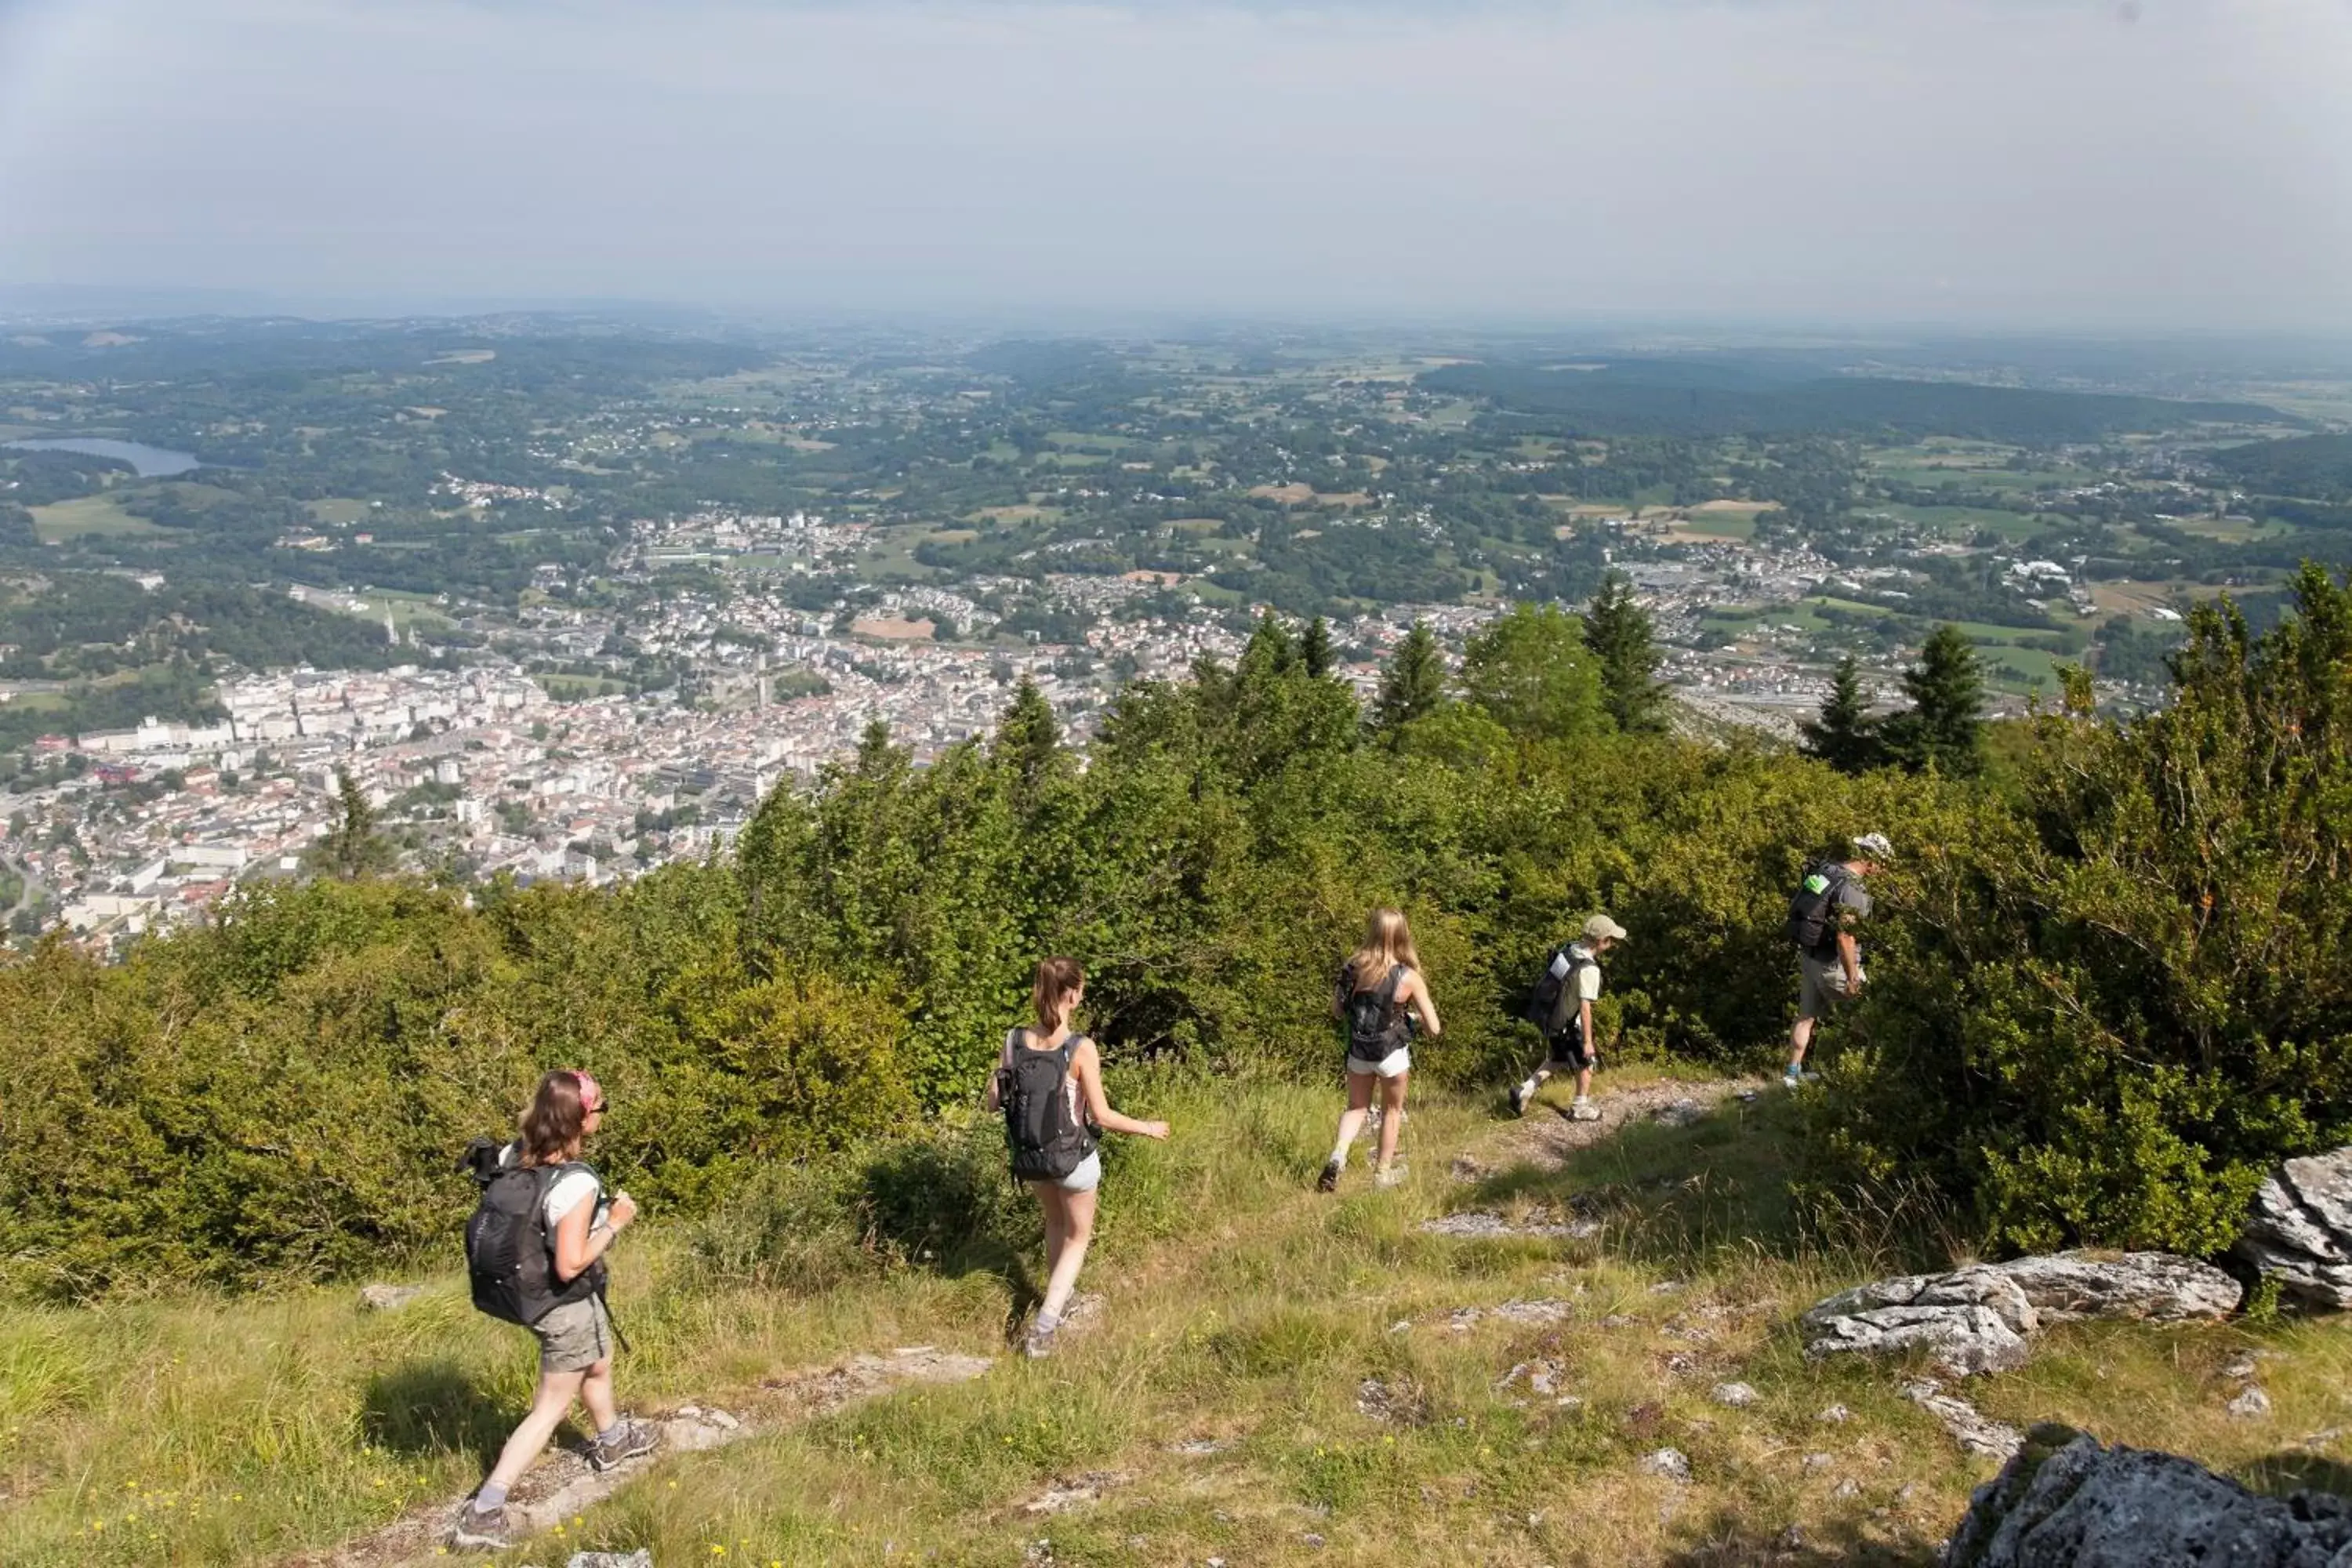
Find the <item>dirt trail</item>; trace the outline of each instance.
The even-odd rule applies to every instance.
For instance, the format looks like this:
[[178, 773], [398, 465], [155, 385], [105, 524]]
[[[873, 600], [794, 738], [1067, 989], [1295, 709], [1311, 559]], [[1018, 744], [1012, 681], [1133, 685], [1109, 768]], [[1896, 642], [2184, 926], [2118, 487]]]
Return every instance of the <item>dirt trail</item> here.
[[[859, 1354], [831, 1367], [794, 1372], [765, 1382], [735, 1411], [689, 1405], [645, 1417], [662, 1430], [663, 1445], [655, 1453], [598, 1473], [574, 1450], [554, 1450], [536, 1462], [509, 1498], [508, 1507], [522, 1535], [534, 1534], [600, 1503], [672, 1453], [713, 1448], [795, 1425], [913, 1384], [962, 1383], [982, 1375], [993, 1364], [993, 1359], [918, 1346], [899, 1348], [883, 1355]], [[435, 1562], [461, 1498], [451, 1498], [350, 1542], [286, 1559], [287, 1568], [396, 1568]]]
[[1770, 1079], [1759, 1077], [1694, 1081], [1662, 1079], [1622, 1089], [1598, 1089], [1592, 1099], [1601, 1114], [1598, 1121], [1572, 1121], [1557, 1079], [1546, 1086], [1545, 1096], [1521, 1118], [1506, 1125], [1453, 1161], [1452, 1173], [1460, 1181], [1478, 1181], [1524, 1163], [1551, 1171], [1561, 1167], [1571, 1154], [1606, 1140], [1633, 1122], [1654, 1120], [1674, 1122], [1695, 1121], [1733, 1097], [1751, 1099], [1769, 1091]]

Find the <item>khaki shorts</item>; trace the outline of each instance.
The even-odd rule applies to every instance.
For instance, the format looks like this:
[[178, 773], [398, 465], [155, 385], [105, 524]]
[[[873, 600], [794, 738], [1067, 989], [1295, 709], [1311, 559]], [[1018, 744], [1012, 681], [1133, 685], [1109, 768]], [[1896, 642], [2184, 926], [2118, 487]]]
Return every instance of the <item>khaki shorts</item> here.
[[1842, 962], [1836, 959], [1822, 960], [1801, 953], [1801, 990], [1798, 1016], [1803, 1018], [1820, 1018], [1833, 1003], [1844, 999], [1848, 994], [1847, 981]]
[[612, 1324], [601, 1299], [557, 1305], [530, 1327], [541, 1342], [541, 1373], [585, 1372], [610, 1356], [612, 1349]]

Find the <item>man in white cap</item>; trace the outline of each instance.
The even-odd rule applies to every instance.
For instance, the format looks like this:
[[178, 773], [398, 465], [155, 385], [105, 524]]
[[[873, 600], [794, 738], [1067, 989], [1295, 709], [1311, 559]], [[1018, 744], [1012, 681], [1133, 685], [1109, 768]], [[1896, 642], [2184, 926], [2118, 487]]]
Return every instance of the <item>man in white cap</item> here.
[[1788, 933], [1800, 951], [1801, 983], [1798, 1016], [1790, 1032], [1790, 1058], [1782, 1078], [1785, 1085], [1793, 1089], [1807, 1078], [1802, 1063], [1818, 1019], [1837, 1001], [1858, 995], [1865, 980], [1855, 928], [1872, 910], [1872, 900], [1862, 881], [1893, 853], [1885, 836], [1873, 832], [1855, 838], [1838, 855], [1809, 866], [1790, 907]]
[[1522, 1115], [1543, 1082], [1558, 1068], [1576, 1070], [1578, 1089], [1569, 1114], [1575, 1121], [1598, 1121], [1600, 1113], [1590, 1100], [1590, 1088], [1598, 1053], [1591, 1009], [1601, 994], [1601, 957], [1627, 936], [1626, 930], [1604, 914], [1595, 914], [1584, 923], [1581, 938], [1554, 951], [1531, 1000], [1530, 1018], [1546, 1033], [1547, 1061], [1512, 1090], [1510, 1103], [1514, 1115]]

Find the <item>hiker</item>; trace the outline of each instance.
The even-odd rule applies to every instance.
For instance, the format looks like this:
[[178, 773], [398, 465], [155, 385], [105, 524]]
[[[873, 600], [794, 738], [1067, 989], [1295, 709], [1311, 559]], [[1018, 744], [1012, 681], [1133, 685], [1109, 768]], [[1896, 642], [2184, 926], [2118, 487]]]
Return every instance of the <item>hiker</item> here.
[[1349, 1102], [1339, 1122], [1336, 1143], [1317, 1184], [1320, 1192], [1335, 1191], [1352, 1145], [1370, 1114], [1376, 1083], [1382, 1104], [1374, 1182], [1384, 1188], [1401, 1182], [1404, 1171], [1394, 1163], [1410, 1073], [1409, 1044], [1417, 1028], [1436, 1039], [1442, 1025], [1423, 975], [1407, 920], [1400, 910], [1383, 908], [1371, 912], [1364, 943], [1341, 967], [1334, 989], [1333, 1012], [1349, 1025], [1345, 1068]]
[[1789, 904], [1788, 935], [1799, 951], [1801, 978], [1798, 1014], [1790, 1036], [1790, 1058], [1783, 1075], [1784, 1085], [1792, 1089], [1811, 1077], [1802, 1066], [1817, 1022], [1836, 1002], [1858, 995], [1865, 980], [1855, 928], [1872, 910], [1872, 900], [1863, 883], [1893, 851], [1886, 837], [1874, 832], [1856, 837], [1832, 856], [1807, 864], [1801, 884]]
[[514, 1143], [498, 1149], [479, 1139], [467, 1159], [484, 1190], [483, 1205], [467, 1226], [467, 1253], [478, 1307], [529, 1327], [540, 1344], [541, 1373], [531, 1409], [506, 1443], [488, 1477], [460, 1511], [451, 1545], [504, 1551], [520, 1534], [505, 1508], [509, 1489], [551, 1437], [576, 1397], [594, 1425], [587, 1462], [599, 1471], [654, 1450], [660, 1439], [656, 1428], [619, 1416], [611, 1384], [614, 1330], [604, 1298], [604, 1253], [636, 1216], [636, 1204], [624, 1192], [606, 1196], [600, 1177], [579, 1158], [585, 1141], [597, 1131], [610, 1103], [595, 1079], [584, 1071], [556, 1070], [542, 1077]]
[[1569, 1114], [1572, 1121], [1598, 1121], [1601, 1114], [1589, 1097], [1597, 1059], [1597, 1039], [1591, 1009], [1601, 994], [1601, 970], [1599, 959], [1626, 937], [1626, 931], [1605, 914], [1595, 914], [1583, 924], [1581, 938], [1554, 949], [1531, 994], [1526, 1016], [1544, 1033], [1547, 1048], [1545, 1062], [1510, 1092], [1512, 1114], [1523, 1115], [1542, 1084], [1557, 1070], [1575, 1070], [1578, 1087]]
[[1024, 1340], [1024, 1352], [1034, 1358], [1049, 1355], [1091, 1240], [1101, 1168], [1096, 1135], [1101, 1129], [1165, 1141], [1171, 1131], [1166, 1121], [1131, 1120], [1109, 1106], [1102, 1083], [1099, 1053], [1093, 1040], [1073, 1030], [1070, 1022], [1086, 992], [1083, 970], [1068, 957], [1042, 960], [1034, 973], [1033, 1001], [1037, 1027], [1011, 1029], [986, 1091], [986, 1107], [1004, 1113], [1013, 1177], [1027, 1184], [1039, 1198], [1045, 1222], [1048, 1281], [1037, 1314]]

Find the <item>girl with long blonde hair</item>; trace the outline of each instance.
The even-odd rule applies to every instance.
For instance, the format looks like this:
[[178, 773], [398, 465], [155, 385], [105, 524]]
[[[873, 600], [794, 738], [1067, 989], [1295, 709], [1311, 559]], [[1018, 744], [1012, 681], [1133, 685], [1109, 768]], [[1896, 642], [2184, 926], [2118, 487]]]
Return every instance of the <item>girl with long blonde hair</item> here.
[[1387, 1187], [1402, 1179], [1402, 1168], [1394, 1163], [1411, 1067], [1409, 1046], [1415, 1030], [1437, 1038], [1442, 1027], [1405, 916], [1398, 910], [1384, 907], [1371, 912], [1363, 943], [1343, 965], [1334, 988], [1333, 1011], [1348, 1026], [1346, 1072], [1348, 1104], [1339, 1122], [1337, 1142], [1317, 1184], [1321, 1192], [1335, 1191], [1352, 1146], [1368, 1118], [1376, 1087], [1382, 1109], [1375, 1170], [1376, 1184]]

